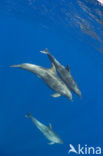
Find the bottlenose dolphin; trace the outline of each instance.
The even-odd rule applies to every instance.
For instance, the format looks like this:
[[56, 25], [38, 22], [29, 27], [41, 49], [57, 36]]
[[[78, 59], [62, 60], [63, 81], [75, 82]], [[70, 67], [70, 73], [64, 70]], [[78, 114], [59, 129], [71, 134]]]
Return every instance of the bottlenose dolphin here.
[[35, 125], [43, 134], [50, 142], [49, 144], [51, 145], [56, 143], [59, 144], [63, 144], [63, 141], [59, 138], [61, 137], [57, 136], [58, 135], [53, 132], [51, 124], [49, 124], [49, 127], [46, 126], [40, 122], [29, 113], [25, 116], [28, 118], [30, 118]]
[[35, 74], [43, 80], [50, 88], [56, 92], [56, 93], [51, 96], [54, 97], [64, 96], [70, 99], [71, 100], [72, 100], [72, 96], [71, 92], [62, 80], [58, 77], [56, 73], [56, 69], [53, 63], [51, 68], [44, 68], [40, 66], [34, 65], [35, 64], [23, 63], [25, 64], [13, 65], [10, 67], [17, 67], [22, 69], [27, 70], [33, 73], [34, 74]]
[[64, 82], [70, 90], [71, 90], [76, 94], [81, 97], [81, 92], [77, 84], [73, 78], [70, 72], [69, 66], [68, 64], [66, 68], [57, 61], [54, 57], [55, 56], [52, 56], [48, 50], [48, 49], [43, 50], [45, 51], [41, 51], [39, 52], [47, 54], [50, 60], [55, 66], [58, 73], [60, 77]]

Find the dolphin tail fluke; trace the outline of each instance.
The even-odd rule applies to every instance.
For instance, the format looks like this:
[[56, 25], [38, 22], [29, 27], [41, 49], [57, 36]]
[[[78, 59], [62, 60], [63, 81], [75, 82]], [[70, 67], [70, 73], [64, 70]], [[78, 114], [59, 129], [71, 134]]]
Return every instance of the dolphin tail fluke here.
[[46, 54], [49, 54], [49, 52], [47, 48], [44, 50], [39, 52]]
[[25, 115], [26, 118], [30, 118], [31, 117], [31, 113], [30, 112]]

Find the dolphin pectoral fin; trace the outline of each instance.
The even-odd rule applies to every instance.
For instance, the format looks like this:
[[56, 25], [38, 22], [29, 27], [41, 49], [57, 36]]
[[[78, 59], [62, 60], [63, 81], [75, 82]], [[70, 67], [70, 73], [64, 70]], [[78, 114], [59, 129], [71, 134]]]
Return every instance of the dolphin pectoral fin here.
[[49, 142], [51, 143], [47, 143], [50, 145], [56, 144], [53, 142]]
[[66, 68], [70, 73], [70, 68], [68, 64], [66, 67]]
[[51, 95], [51, 96], [55, 98], [62, 96], [58, 93], [56, 93]]
[[52, 126], [50, 122], [49, 124], [49, 128], [52, 129]]

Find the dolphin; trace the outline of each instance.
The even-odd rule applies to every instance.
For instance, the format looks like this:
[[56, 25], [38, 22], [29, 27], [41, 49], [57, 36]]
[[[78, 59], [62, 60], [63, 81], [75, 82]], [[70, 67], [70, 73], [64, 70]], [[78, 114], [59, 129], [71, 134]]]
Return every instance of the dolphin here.
[[13, 67], [17, 67], [22, 69], [27, 70], [33, 73], [34, 74], [35, 74], [45, 82], [48, 86], [49, 87], [54, 91], [57, 93], [54, 94], [50, 96], [55, 97], [64, 96], [70, 99], [71, 100], [72, 100], [72, 96], [71, 92], [62, 80], [58, 77], [56, 73], [56, 69], [53, 63], [52, 62], [52, 67], [50, 68], [44, 68], [40, 66], [32, 64], [26, 63], [23, 64], [15, 65], [10, 66]]
[[55, 66], [58, 73], [60, 77], [64, 82], [70, 90], [71, 90], [76, 94], [81, 97], [81, 92], [77, 84], [73, 78], [70, 72], [69, 66], [68, 64], [66, 68], [57, 61], [54, 56], [52, 56], [48, 50], [49, 49], [45, 49], [45, 50], [39, 52], [49, 55], [48, 56], [50, 60]]
[[43, 134], [50, 142], [49, 145], [52, 145], [56, 143], [59, 144], [63, 144], [63, 142], [58, 135], [53, 132], [51, 124], [50, 123], [48, 127], [43, 124], [35, 118], [29, 113], [25, 116], [28, 118], [30, 118], [35, 125]]

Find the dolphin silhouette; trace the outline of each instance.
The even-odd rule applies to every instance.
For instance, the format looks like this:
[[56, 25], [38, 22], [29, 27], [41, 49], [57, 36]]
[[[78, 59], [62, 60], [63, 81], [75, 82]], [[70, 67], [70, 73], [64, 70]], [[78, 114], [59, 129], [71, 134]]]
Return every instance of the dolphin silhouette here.
[[71, 92], [63, 81], [57, 76], [55, 67], [53, 63], [52, 62], [52, 67], [50, 68], [44, 68], [40, 66], [34, 65], [35, 64], [23, 63], [25, 64], [13, 65], [10, 67], [17, 67], [22, 69], [27, 70], [33, 73], [34, 74], [35, 74], [43, 80], [50, 88], [56, 92], [56, 93], [51, 96], [54, 97], [64, 96], [70, 99], [71, 100], [72, 100], [72, 96]]
[[73, 78], [70, 72], [69, 66], [68, 64], [66, 68], [57, 61], [54, 57], [55, 56], [52, 56], [48, 50], [48, 49], [43, 50], [45, 51], [39, 51], [42, 53], [47, 54], [50, 60], [55, 66], [58, 73], [60, 77], [64, 82], [70, 90], [71, 90], [76, 94], [81, 97], [81, 92], [77, 84]]
[[49, 127], [46, 126], [39, 121], [35, 118], [29, 113], [25, 116], [28, 118], [30, 118], [35, 125], [43, 134], [50, 142], [49, 145], [52, 145], [56, 143], [59, 144], [63, 144], [63, 142], [57, 134], [53, 132], [51, 124], [49, 124]]

